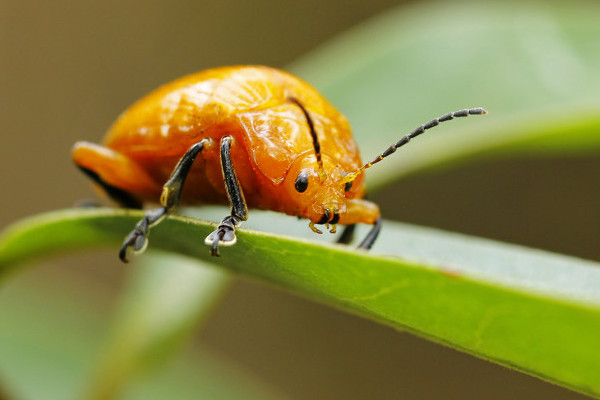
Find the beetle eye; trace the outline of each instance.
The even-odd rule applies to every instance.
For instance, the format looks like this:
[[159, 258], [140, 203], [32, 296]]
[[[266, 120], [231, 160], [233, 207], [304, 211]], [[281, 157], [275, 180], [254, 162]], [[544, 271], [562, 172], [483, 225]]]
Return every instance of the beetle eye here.
[[351, 189], [352, 185], [353, 182], [351, 181], [346, 183], [344, 188], [345, 192], [347, 192]]
[[307, 171], [303, 171], [301, 172], [300, 172], [295, 182], [295, 188], [298, 192], [303, 193], [301, 192], [307, 191], [306, 190], [308, 186], [308, 180], [309, 176]]

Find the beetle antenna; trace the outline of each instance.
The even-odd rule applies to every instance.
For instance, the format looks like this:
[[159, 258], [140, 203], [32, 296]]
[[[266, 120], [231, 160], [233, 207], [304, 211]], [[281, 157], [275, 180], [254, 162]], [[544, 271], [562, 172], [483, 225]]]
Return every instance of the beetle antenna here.
[[313, 141], [314, 148], [319, 169], [319, 175], [322, 179], [324, 176], [324, 169], [321, 154], [320, 148], [320, 144], [318, 140], [317, 134], [315, 130], [313, 121], [308, 112], [301, 102], [294, 97], [290, 96], [287, 99], [297, 105], [302, 111], [307, 121]]
[[411, 133], [403, 137], [397, 142], [393, 144], [387, 149], [373, 160], [369, 162], [354, 172], [345, 175], [341, 182], [342, 183], [346, 183], [351, 182], [356, 179], [356, 177], [366, 169], [379, 162], [386, 157], [392, 154], [400, 147], [405, 145], [413, 138], [422, 134], [427, 130], [436, 126], [443, 122], [449, 121], [459, 117], [466, 117], [470, 115], [483, 115], [488, 113], [484, 108], [472, 108], [470, 109], [465, 109], [449, 113], [444, 115], [418, 127]]

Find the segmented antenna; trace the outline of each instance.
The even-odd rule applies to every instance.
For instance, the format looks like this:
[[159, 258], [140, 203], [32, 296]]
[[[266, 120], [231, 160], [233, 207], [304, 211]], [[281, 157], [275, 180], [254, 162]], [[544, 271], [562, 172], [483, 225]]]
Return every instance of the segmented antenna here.
[[398, 148], [407, 144], [410, 140], [423, 133], [427, 130], [436, 126], [443, 122], [449, 121], [455, 118], [462, 117], [466, 117], [470, 115], [480, 115], [487, 114], [487, 111], [482, 108], [472, 108], [470, 109], [465, 109], [449, 113], [444, 115], [418, 127], [414, 131], [400, 139], [397, 143], [393, 144], [387, 149], [373, 160], [369, 162], [354, 172], [348, 174], [343, 177], [340, 183], [347, 183], [355, 180], [358, 175], [371, 166], [379, 162], [386, 157], [394, 153]]

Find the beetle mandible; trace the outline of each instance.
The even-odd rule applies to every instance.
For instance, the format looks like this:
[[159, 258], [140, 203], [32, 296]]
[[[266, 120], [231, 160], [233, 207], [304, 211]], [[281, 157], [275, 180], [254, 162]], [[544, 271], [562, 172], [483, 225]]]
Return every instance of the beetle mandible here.
[[118, 255], [126, 263], [130, 253], [141, 253], [147, 246], [149, 229], [157, 224], [181, 204], [230, 204], [231, 212], [204, 241], [211, 246], [211, 255], [218, 256], [218, 245], [233, 245], [236, 241], [235, 230], [248, 216], [248, 207], [271, 210], [309, 219], [309, 226], [315, 233], [322, 233], [315, 225], [324, 225], [334, 233], [338, 224], [346, 226], [338, 242], [349, 243], [355, 223], [369, 224], [373, 227], [358, 247], [369, 250], [381, 229], [381, 216], [377, 205], [365, 200], [364, 170], [388, 156], [426, 130], [453, 118], [487, 113], [481, 108], [466, 109], [447, 114], [419, 127], [393, 144], [373, 160], [363, 165], [347, 119], [312, 87], [297, 77], [277, 69], [261, 66], [234, 66], [210, 69], [187, 76], [165, 85], [140, 100], [123, 113], [110, 128], [101, 145], [85, 142], [75, 143], [72, 153], [76, 165], [114, 201], [124, 207], [141, 208], [144, 203], [160, 201], [160, 207], [149, 210], [125, 240]]

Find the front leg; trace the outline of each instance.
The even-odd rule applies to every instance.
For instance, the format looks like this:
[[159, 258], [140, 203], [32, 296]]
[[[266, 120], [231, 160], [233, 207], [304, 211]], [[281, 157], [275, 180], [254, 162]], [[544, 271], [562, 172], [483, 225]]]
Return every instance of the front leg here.
[[379, 234], [381, 229], [382, 221], [381, 216], [379, 216], [374, 223], [371, 229], [367, 235], [362, 241], [357, 248], [368, 250], [372, 247], [377, 238]]
[[120, 250], [119, 255], [120, 259], [124, 262], [128, 262], [130, 253], [137, 254], [142, 253], [147, 248], [149, 229], [163, 220], [169, 213], [173, 212], [178, 205], [186, 178], [198, 153], [207, 145], [210, 139], [204, 139], [201, 141], [191, 146], [175, 167], [169, 179], [163, 187], [163, 191], [160, 199], [162, 207], [147, 211], [143, 218], [126, 238]]
[[211, 256], [219, 256], [218, 249], [219, 244], [227, 246], [230, 246], [236, 243], [236, 238], [235, 231], [242, 221], [246, 221], [248, 217], [248, 211], [243, 194], [232, 163], [230, 150], [233, 139], [230, 135], [221, 139], [220, 155], [223, 175], [227, 194], [231, 207], [231, 214], [223, 219], [215, 231], [208, 235], [205, 240], [206, 244], [211, 246]]
[[361, 249], [370, 249], [376, 240], [380, 232], [382, 223], [380, 212], [377, 205], [369, 201], [362, 199], [348, 199], [346, 203], [347, 208], [346, 212], [340, 219], [339, 223], [347, 225], [342, 234], [338, 240], [339, 243], [348, 244], [351, 240], [354, 229], [354, 224], [361, 223], [372, 225], [371, 229], [367, 235], [357, 247]]

